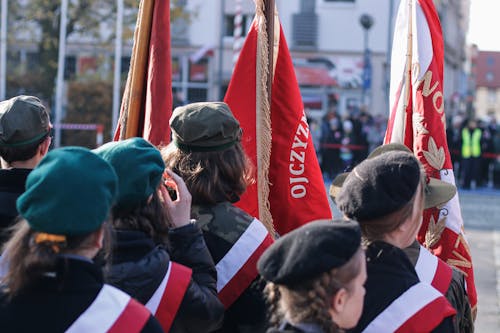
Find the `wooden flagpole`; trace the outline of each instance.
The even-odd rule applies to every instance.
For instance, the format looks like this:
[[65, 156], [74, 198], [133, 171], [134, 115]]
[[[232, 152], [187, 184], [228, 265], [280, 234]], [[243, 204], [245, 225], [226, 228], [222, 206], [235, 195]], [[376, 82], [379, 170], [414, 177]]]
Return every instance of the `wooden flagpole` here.
[[[408, 22], [408, 36], [407, 43], [406, 66], [405, 88], [404, 97], [404, 110], [403, 114], [405, 114], [409, 103], [409, 99], [411, 91], [411, 81], [412, 65], [413, 43], [413, 31], [412, 33], [413, 27], [413, 8], [412, 4], [414, 0], [408, 0], [408, 11], [409, 15]], [[403, 144], [404, 142], [405, 135], [403, 135]], [[406, 124], [406, 119], [403, 123]]]

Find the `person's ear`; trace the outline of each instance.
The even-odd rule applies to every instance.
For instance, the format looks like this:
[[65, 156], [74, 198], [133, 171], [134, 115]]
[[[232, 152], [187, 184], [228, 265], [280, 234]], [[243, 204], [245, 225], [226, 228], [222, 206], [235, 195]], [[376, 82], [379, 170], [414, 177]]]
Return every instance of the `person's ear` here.
[[93, 246], [95, 246], [99, 250], [103, 248], [104, 236], [104, 226], [100, 226], [102, 227], [94, 233]]
[[48, 138], [41, 143], [40, 144], [38, 148], [38, 152], [41, 157], [44, 157], [48, 152], [50, 146], [51, 140], [52, 139]]
[[[341, 288], [332, 298], [330, 311], [331, 311], [332, 316], [336, 317], [337, 316], [343, 312], [348, 298], [348, 293], [346, 289], [345, 288]], [[334, 320], [335, 322], [335, 317]]]

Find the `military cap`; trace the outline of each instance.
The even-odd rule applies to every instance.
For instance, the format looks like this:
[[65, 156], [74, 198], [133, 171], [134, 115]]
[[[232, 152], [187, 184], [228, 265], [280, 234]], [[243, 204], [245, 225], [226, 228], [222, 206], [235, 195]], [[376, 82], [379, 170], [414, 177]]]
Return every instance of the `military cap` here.
[[26, 96], [22, 95], [0, 102], [0, 146], [7, 147], [14, 147], [26, 145], [34, 143], [38, 140], [42, 139], [50, 130], [50, 124], [49, 115], [46, 109], [38, 98], [31, 96]]
[[262, 255], [258, 261], [257, 266], [260, 274], [267, 280], [280, 285], [284, 285], [292, 289], [297, 288], [306, 281], [317, 277], [321, 274], [342, 266], [349, 261], [361, 246], [361, 232], [357, 222], [340, 219], [334, 220], [320, 220], [309, 223], [284, 235], [275, 241]]
[[97, 230], [106, 219], [110, 208], [117, 192], [117, 177], [111, 165], [101, 158], [87, 149], [79, 147], [66, 147], [50, 151], [29, 175], [26, 182], [26, 191], [17, 199], [17, 208], [21, 216], [26, 219], [31, 228], [36, 231], [62, 235], [83, 235]]
[[[424, 209], [439, 206], [447, 202], [456, 195], [456, 187], [449, 183], [429, 176], [426, 181], [424, 192], [425, 192]], [[374, 149], [366, 159], [370, 159], [391, 151], [398, 151], [412, 153], [405, 145], [397, 143], [392, 143], [388, 144], [382, 145]], [[349, 172], [338, 174], [333, 180], [329, 190], [329, 193], [333, 201], [335, 201], [342, 188], [344, 182], [348, 176]]]
[[94, 150], [94, 152], [112, 165], [118, 177], [118, 194], [116, 204], [117, 208], [134, 208], [145, 202], [150, 195], [154, 193], [160, 184], [165, 167], [164, 162], [158, 149], [150, 143], [142, 138], [132, 138], [122, 141], [110, 142]]
[[233, 115], [227, 104], [222, 102], [200, 102], [177, 107], [174, 111], [170, 121], [170, 125], [174, 144], [183, 151], [190, 152], [196, 152], [219, 151], [224, 150], [232, 146], [241, 139], [242, 131], [239, 122]]

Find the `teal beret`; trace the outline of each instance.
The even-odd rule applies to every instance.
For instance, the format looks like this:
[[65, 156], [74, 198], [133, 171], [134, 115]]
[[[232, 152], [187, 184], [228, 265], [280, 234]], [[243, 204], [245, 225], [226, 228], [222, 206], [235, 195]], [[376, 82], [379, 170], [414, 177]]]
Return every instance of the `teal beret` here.
[[161, 181], [165, 166], [164, 162], [158, 149], [150, 143], [142, 138], [133, 138], [121, 141], [110, 142], [94, 150], [94, 152], [110, 163], [114, 167], [115, 171], [118, 176], [118, 196], [116, 206], [120, 208], [135, 208], [145, 201], [158, 187]]
[[187, 152], [196, 152], [219, 151], [226, 149], [232, 146], [241, 139], [242, 131], [238, 121], [233, 115], [228, 105], [222, 102], [200, 102], [178, 107], [173, 112], [170, 122], [174, 144], [180, 149]]
[[29, 175], [26, 182], [26, 191], [17, 199], [17, 208], [21, 216], [25, 218], [32, 229], [36, 231], [64, 235], [83, 235], [97, 230], [106, 219], [117, 192], [117, 177], [110, 164], [87, 149], [78, 147], [67, 147], [50, 151]]

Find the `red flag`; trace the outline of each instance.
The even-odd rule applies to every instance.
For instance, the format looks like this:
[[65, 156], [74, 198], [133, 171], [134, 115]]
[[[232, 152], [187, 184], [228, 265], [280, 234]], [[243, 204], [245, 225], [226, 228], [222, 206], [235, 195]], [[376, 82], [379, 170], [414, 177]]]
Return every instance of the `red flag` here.
[[170, 31], [170, 1], [159, 0], [153, 1], [146, 1], [142, 0], [140, 6], [137, 21], [130, 67], [125, 90], [122, 102], [120, 120], [115, 135], [115, 140], [138, 136], [141, 136], [155, 145], [166, 144], [170, 141], [170, 134], [169, 121], [172, 111], [171, 66]]
[[[386, 134], [385, 143], [396, 142], [404, 143], [412, 150], [424, 166], [428, 176], [440, 179], [455, 185], [454, 173], [446, 139], [443, 88], [444, 44], [440, 21], [432, 0], [410, 0], [401, 2], [396, 23], [392, 56], [391, 81], [391, 114]], [[473, 311], [476, 309], [477, 297], [470, 251], [464, 233], [458, 194], [441, 209], [432, 208], [425, 211], [423, 224], [417, 239], [429, 248], [440, 258], [464, 272], [467, 282], [467, 290]]]
[[273, 84], [271, 92], [272, 100], [270, 107], [270, 130], [263, 132], [260, 120], [265, 108], [265, 101], [261, 101], [258, 86], [264, 76], [259, 66], [260, 47], [258, 47], [259, 37], [263, 30], [258, 27], [262, 19], [257, 9], [257, 14], [238, 59], [225, 99], [236, 117], [240, 121], [243, 131], [242, 143], [247, 154], [258, 170], [266, 148], [264, 136], [269, 136], [271, 151], [268, 169], [268, 178], [257, 177], [257, 183], [249, 187], [241, 199], [239, 206], [251, 214], [262, 219], [262, 208], [258, 205], [263, 196], [259, 190], [263, 182], [269, 182], [269, 196], [268, 203], [276, 231], [280, 234], [284, 234], [312, 220], [332, 218], [324, 184], [304, 111], [303, 105], [291, 58], [281, 26], [275, 35], [275, 63]]

